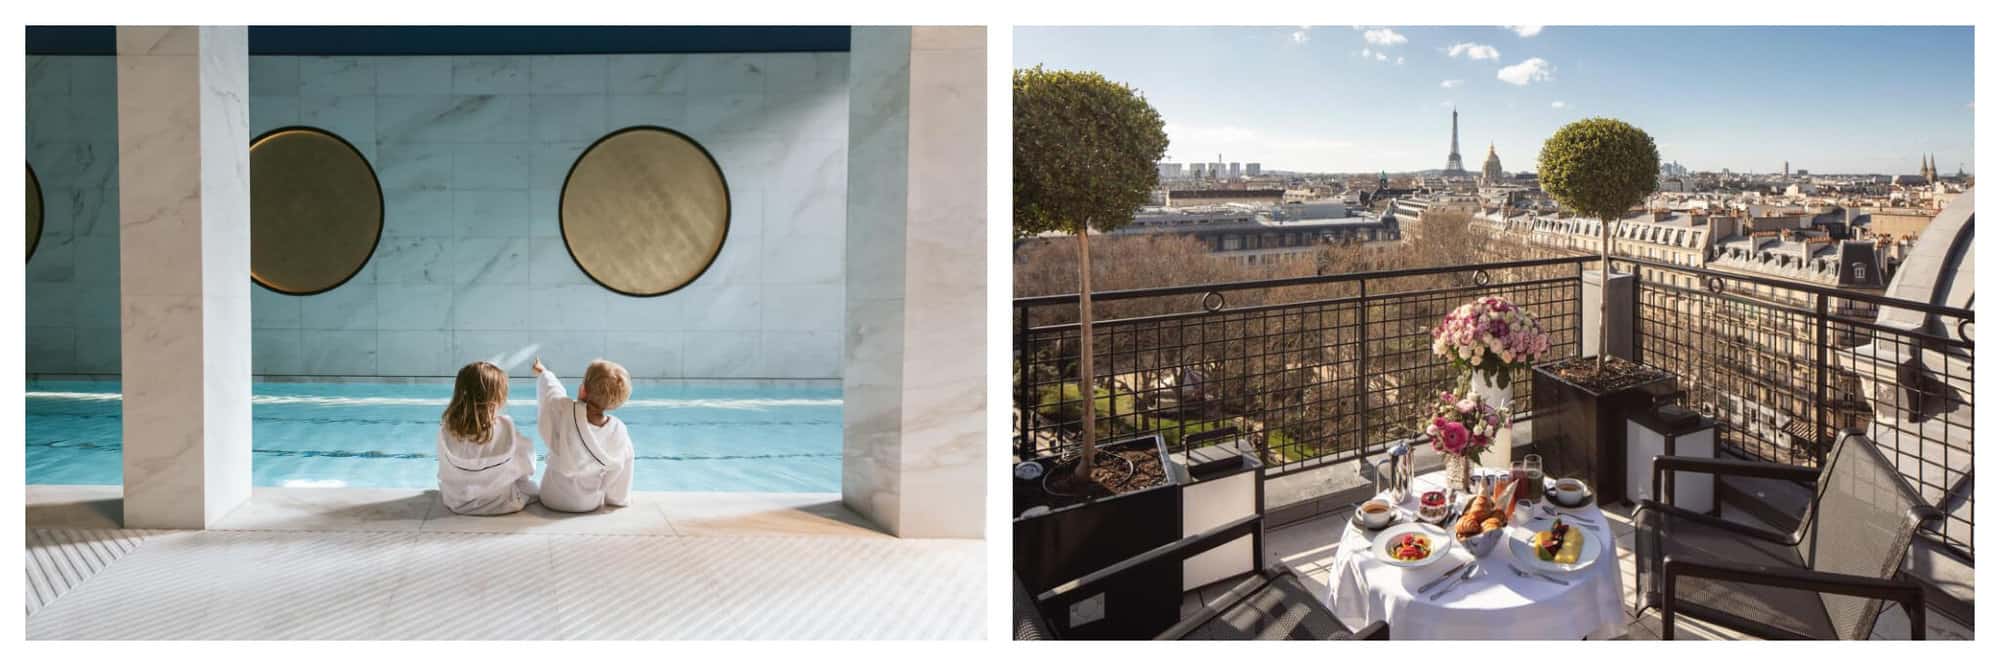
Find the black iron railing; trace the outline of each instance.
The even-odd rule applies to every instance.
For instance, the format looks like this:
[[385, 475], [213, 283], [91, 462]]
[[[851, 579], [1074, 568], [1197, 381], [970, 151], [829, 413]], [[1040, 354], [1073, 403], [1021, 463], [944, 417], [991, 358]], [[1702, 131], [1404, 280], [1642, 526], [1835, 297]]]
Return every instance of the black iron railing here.
[[1644, 260], [1613, 259], [1621, 270], [1628, 266], [1638, 277], [1635, 320], [1638, 360], [1676, 373], [1690, 406], [1721, 421], [1721, 448], [1742, 457], [1790, 464], [1817, 465], [1843, 429], [1865, 430], [1925, 498], [1947, 512], [1947, 521], [1928, 535], [1969, 558], [1972, 553], [1973, 397], [1971, 311], [1861, 293], [1833, 287], [1698, 269]]
[[[1186, 437], [1225, 427], [1234, 427], [1262, 449], [1274, 477], [1378, 452], [1390, 441], [1410, 435], [1439, 390], [1450, 387], [1456, 376], [1448, 364], [1432, 355], [1430, 329], [1452, 309], [1479, 295], [1502, 295], [1533, 313], [1552, 337], [1551, 359], [1574, 356], [1579, 350], [1582, 257], [1559, 258], [1100, 293], [1094, 295], [1094, 397], [1099, 441], [1157, 433], [1174, 445]], [[1074, 442], [1080, 429], [1083, 392], [1077, 384], [1079, 330], [1075, 294], [1015, 299], [1016, 455], [1035, 458]], [[1531, 382], [1524, 371], [1513, 378], [1517, 414], [1532, 408]]]
[[[1594, 257], [1573, 257], [1098, 293], [1094, 394], [1100, 441], [1157, 433], [1172, 443], [1211, 430], [1234, 428], [1262, 449], [1274, 477], [1374, 453], [1410, 434], [1435, 392], [1456, 379], [1449, 366], [1430, 354], [1430, 328], [1451, 309], [1478, 295], [1503, 294], [1534, 313], [1552, 336], [1551, 360], [1576, 356], [1581, 348], [1581, 271]], [[1866, 430], [1920, 492], [1950, 516], [1927, 536], [1969, 558], [1972, 554], [1972, 311], [1798, 282], [1619, 257], [1613, 263], [1638, 275], [1632, 330], [1638, 360], [1675, 372], [1689, 406], [1717, 418], [1723, 451], [1757, 460], [1816, 466], [1842, 429]], [[1016, 298], [1014, 315], [1016, 456], [1043, 456], [1076, 441], [1084, 392], [1077, 385], [1076, 295]], [[1517, 417], [1533, 411], [1531, 382], [1519, 375], [1514, 384]]]

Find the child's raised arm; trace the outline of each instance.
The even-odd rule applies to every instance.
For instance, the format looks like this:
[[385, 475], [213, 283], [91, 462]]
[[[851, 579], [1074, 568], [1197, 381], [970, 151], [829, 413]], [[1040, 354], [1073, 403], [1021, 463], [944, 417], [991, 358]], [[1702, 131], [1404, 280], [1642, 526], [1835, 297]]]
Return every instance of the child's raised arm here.
[[566, 393], [560, 381], [549, 369], [545, 367], [537, 356], [530, 370], [537, 374], [538, 401], [544, 404], [553, 399], [566, 398]]

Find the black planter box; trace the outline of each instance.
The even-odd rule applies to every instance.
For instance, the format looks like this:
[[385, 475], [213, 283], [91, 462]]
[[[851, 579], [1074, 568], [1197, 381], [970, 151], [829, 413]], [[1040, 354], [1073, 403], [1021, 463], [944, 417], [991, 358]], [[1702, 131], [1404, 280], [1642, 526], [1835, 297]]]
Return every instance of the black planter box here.
[[1599, 504], [1625, 501], [1626, 418], [1651, 408], [1658, 398], [1671, 395], [1676, 391], [1677, 379], [1670, 374], [1658, 379], [1603, 393], [1595, 392], [1562, 379], [1545, 365], [1534, 368], [1532, 381], [1535, 414], [1532, 420], [1536, 450], [1543, 456], [1544, 468], [1552, 479], [1560, 477], [1580, 477], [1587, 481]]
[[[1037, 594], [1179, 539], [1182, 525], [1179, 479], [1162, 438], [1156, 435], [1099, 445], [1099, 451], [1152, 450], [1159, 456], [1168, 477], [1163, 483], [1146, 489], [1078, 503], [1024, 517], [1022, 513], [1036, 506], [1048, 506], [1053, 499], [1042, 490], [1039, 480], [1014, 480], [1013, 567], [1030, 594]], [[1122, 626], [1170, 626], [1179, 619], [1181, 593], [1177, 586], [1165, 583], [1138, 595], [1120, 594], [1117, 608], [1102, 608], [1104, 619], [1065, 629], [1064, 636], [1074, 638], [1114, 637], [1126, 633]], [[1069, 625], [1069, 609], [1042, 609], [1052, 622]], [[1053, 456], [1035, 460], [1053, 471]]]

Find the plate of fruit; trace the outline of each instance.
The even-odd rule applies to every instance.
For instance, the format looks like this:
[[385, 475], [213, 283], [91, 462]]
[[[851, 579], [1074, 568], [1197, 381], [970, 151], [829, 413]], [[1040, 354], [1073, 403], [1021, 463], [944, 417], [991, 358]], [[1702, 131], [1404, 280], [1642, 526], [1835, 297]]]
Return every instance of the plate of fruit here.
[[1384, 529], [1373, 539], [1372, 550], [1378, 560], [1398, 567], [1420, 567], [1436, 561], [1450, 550], [1453, 540], [1450, 535], [1437, 527], [1421, 523], [1404, 523]]
[[1553, 572], [1571, 572], [1588, 568], [1597, 560], [1602, 549], [1601, 545], [1595, 543], [1597, 537], [1588, 529], [1566, 523], [1558, 518], [1545, 529], [1538, 530], [1524, 526], [1514, 529], [1509, 540], [1516, 561], [1526, 569]]

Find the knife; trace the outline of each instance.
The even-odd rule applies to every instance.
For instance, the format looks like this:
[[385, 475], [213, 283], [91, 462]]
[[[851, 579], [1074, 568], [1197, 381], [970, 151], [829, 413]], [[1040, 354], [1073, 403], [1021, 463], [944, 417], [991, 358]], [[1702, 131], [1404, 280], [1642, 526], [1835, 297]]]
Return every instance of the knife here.
[[1441, 583], [1451, 578], [1472, 563], [1472, 560], [1468, 560], [1442, 574], [1435, 579], [1421, 586], [1417, 589], [1417, 593], [1421, 594], [1435, 587]]
[[1476, 567], [1472, 569], [1468, 569], [1465, 573], [1454, 579], [1452, 583], [1429, 596], [1430, 601], [1435, 601], [1454, 589], [1465, 581], [1469, 579], [1476, 570]]

